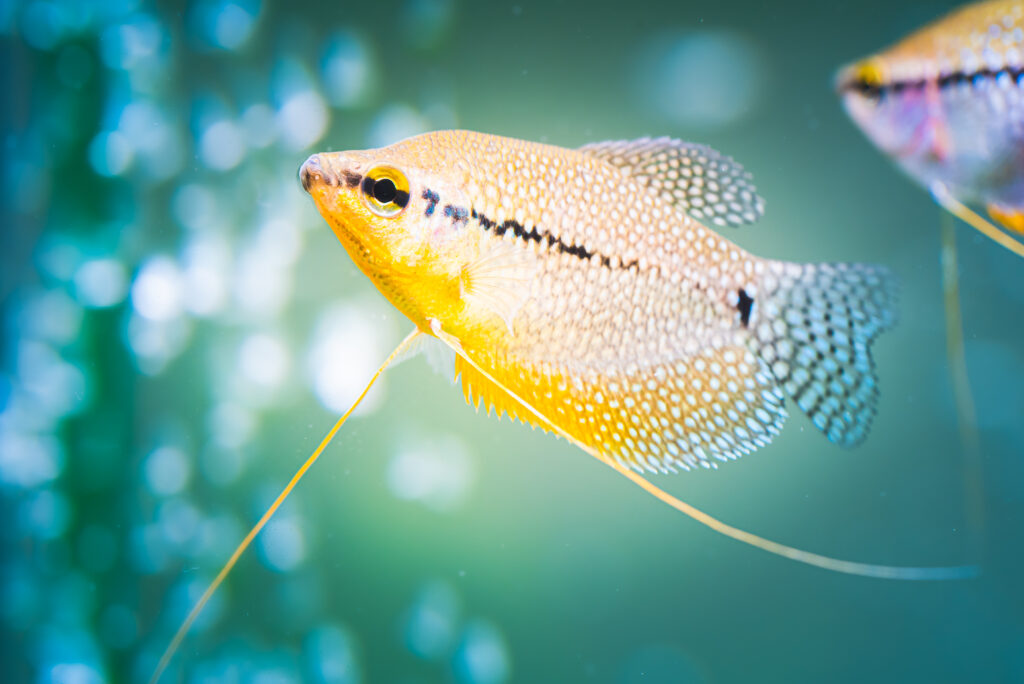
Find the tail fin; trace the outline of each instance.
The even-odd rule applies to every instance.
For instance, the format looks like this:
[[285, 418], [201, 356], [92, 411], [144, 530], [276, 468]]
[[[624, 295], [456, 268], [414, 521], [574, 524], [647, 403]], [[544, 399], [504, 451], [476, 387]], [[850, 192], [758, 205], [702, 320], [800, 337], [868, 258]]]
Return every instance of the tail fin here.
[[769, 266], [761, 289], [767, 296], [761, 309], [751, 323], [753, 349], [768, 365], [772, 373], [784, 390], [830, 440], [845, 447], [855, 446], [866, 437], [874, 414], [878, 391], [870, 345], [878, 334], [894, 324], [894, 279], [888, 271], [878, 266], [859, 264], [796, 264], [773, 262]]

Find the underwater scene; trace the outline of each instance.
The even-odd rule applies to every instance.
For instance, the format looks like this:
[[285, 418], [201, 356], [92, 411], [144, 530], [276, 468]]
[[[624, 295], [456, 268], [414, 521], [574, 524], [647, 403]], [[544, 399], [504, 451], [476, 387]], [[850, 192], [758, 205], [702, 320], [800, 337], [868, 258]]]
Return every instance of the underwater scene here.
[[281, 1], [10, 0], [0, 3], [3, 157], [0, 185], [0, 682], [457, 683], [1024, 682], [1024, 2], [784, 2], [474, 2], [469, 0]]

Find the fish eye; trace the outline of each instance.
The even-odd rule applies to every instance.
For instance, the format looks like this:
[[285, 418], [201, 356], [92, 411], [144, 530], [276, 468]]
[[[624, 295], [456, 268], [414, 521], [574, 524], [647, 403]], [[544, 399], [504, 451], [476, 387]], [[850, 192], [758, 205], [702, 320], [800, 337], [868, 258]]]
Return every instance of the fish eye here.
[[400, 171], [392, 167], [384, 166], [373, 167], [364, 177], [361, 186], [361, 194], [365, 205], [374, 213], [383, 217], [393, 217], [399, 214], [406, 206], [409, 200], [409, 184], [405, 175]]
[[885, 76], [882, 65], [876, 59], [871, 59], [857, 65], [854, 70], [852, 81], [852, 88], [868, 99], [880, 99], [885, 82]]

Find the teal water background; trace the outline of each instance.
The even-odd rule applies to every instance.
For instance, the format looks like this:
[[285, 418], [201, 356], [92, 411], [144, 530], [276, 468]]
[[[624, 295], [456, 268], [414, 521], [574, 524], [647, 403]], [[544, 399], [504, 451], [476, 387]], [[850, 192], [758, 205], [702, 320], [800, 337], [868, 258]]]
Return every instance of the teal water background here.
[[949, 9], [948, 3], [690, 2], [686, 3], [324, 2], [203, 1], [183, 3], [0, 2], [0, 68], [4, 97], [0, 298], [4, 328], [0, 351], [0, 680], [15, 682], [145, 681], [192, 601], [409, 325], [354, 267], [297, 182], [296, 170], [310, 152], [377, 146], [429, 129], [459, 127], [571, 146], [602, 139], [666, 135], [708, 143], [741, 161], [752, 173], [768, 208], [763, 221], [725, 234], [758, 255], [801, 261], [870, 261], [887, 265], [901, 278], [901, 323], [874, 346], [883, 395], [871, 437], [852, 452], [834, 447], [797, 411], [771, 446], [717, 471], [653, 477], [657, 484], [734, 525], [781, 542], [846, 559], [900, 565], [980, 564], [981, 579], [947, 583], [881, 581], [824, 572], [738, 544], [691, 522], [561, 440], [466, 408], [459, 390], [417, 358], [391, 370], [242, 561], [189, 635], [164, 679], [169, 682], [1024, 682], [1024, 262], [960, 223], [957, 228], [966, 348], [982, 444], [980, 516], [971, 517], [944, 338], [938, 208], [863, 138], [841, 111], [830, 81], [838, 65], [877, 49]]

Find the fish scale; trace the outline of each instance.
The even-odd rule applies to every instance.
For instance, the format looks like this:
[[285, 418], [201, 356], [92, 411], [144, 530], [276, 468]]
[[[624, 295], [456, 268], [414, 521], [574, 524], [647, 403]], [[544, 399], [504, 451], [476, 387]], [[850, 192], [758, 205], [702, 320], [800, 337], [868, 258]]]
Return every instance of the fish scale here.
[[[754, 257], [700, 223], [700, 218], [722, 225], [750, 223], [763, 214], [763, 204], [743, 167], [709, 147], [664, 138], [600, 143], [573, 150], [462, 131], [445, 131], [418, 136], [379, 150], [317, 154], [304, 166], [303, 181], [354, 260], [388, 298], [422, 330], [433, 331], [457, 350], [456, 367], [467, 402], [567, 436], [605, 458], [637, 470], [662, 471], [716, 466], [766, 444], [783, 427], [787, 394], [833, 442], [851, 447], [867, 435], [878, 393], [868, 344], [892, 322], [889, 279], [883, 269], [863, 265], [793, 264]], [[397, 172], [409, 199], [394, 216], [364, 189]], [[371, 177], [370, 184], [341, 181], [357, 174]]]

